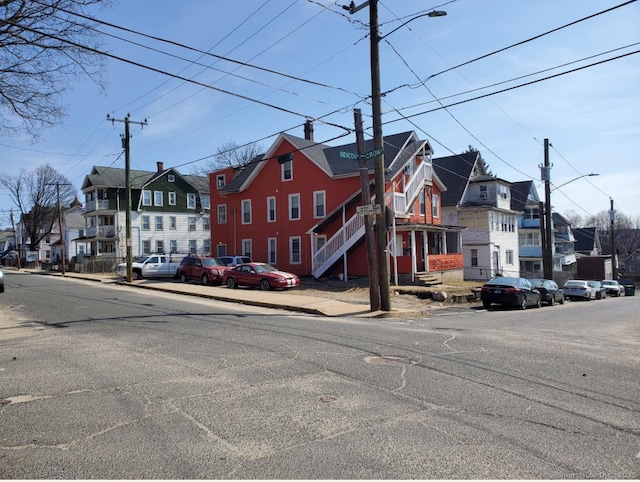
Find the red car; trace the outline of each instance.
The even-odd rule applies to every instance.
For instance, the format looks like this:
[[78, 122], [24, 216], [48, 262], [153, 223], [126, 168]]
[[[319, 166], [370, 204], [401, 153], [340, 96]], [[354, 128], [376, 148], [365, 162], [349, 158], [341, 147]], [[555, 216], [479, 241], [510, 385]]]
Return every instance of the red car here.
[[222, 284], [223, 280], [223, 274], [228, 268], [222, 261], [216, 258], [200, 256], [187, 256], [182, 261], [177, 271], [178, 278], [183, 282], [187, 282], [190, 280], [200, 280], [204, 285], [211, 284]]
[[278, 289], [285, 289], [295, 287], [300, 284], [300, 280], [298, 276], [292, 273], [281, 271], [269, 264], [253, 262], [238, 265], [224, 272], [223, 282], [229, 288], [235, 288], [239, 286], [258, 287], [263, 290]]

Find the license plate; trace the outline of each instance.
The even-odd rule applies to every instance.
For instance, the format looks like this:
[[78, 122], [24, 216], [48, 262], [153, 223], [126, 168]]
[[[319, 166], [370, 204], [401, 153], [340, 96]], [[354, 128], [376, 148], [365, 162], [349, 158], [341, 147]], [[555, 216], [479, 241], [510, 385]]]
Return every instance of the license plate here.
[[503, 292], [503, 290], [501, 289], [493, 289], [492, 292], [498, 294], [504, 293]]

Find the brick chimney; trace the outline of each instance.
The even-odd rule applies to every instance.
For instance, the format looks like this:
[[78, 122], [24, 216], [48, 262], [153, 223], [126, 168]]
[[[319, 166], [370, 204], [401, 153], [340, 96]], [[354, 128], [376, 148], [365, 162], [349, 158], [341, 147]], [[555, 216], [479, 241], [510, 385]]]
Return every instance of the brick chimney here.
[[157, 161], [157, 170], [159, 173], [164, 171], [163, 162], [161, 161]]
[[311, 120], [306, 120], [304, 127], [304, 136], [306, 140], [313, 141], [313, 136], [314, 138], [313, 131], [313, 124]]

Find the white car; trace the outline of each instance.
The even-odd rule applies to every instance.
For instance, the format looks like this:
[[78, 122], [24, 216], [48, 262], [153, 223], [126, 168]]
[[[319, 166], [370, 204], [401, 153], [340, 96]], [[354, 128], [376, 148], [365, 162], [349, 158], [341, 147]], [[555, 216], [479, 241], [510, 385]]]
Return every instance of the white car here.
[[596, 299], [597, 295], [597, 289], [589, 284], [589, 282], [584, 280], [568, 280], [563, 287], [565, 298], [572, 300], [582, 299], [585, 300], [589, 300]]
[[603, 280], [602, 285], [606, 290], [607, 295], [611, 296], [618, 297], [624, 294], [625, 290], [624, 286], [620, 284], [617, 280]]

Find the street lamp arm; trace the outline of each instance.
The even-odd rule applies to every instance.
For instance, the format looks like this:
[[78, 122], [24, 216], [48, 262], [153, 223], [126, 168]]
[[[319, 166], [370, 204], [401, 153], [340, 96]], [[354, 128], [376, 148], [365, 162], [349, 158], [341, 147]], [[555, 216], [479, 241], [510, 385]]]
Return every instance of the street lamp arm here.
[[585, 174], [577, 177], [558, 186], [556, 186], [550, 191], [552, 192], [562, 187], [566, 186], [566, 185], [575, 181], [583, 178], [586, 177], [598, 176], [600, 174], [596, 173], [588, 173], [590, 174]]
[[435, 10], [430, 12], [418, 15], [406, 21], [386, 34], [378, 37], [378, 40], [382, 40], [396, 31], [405, 26], [409, 23], [415, 20], [426, 16], [431, 17], [440, 17], [448, 14], [444, 11], [437, 11]]

